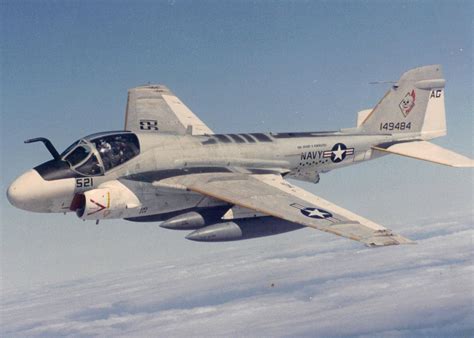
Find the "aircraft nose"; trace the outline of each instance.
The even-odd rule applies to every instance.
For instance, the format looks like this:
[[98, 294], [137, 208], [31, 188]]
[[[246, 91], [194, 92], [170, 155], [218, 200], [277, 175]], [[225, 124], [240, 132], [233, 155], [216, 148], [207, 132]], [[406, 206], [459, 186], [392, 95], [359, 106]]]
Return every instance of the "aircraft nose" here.
[[31, 169], [16, 179], [10, 186], [7, 191], [7, 197], [10, 203], [14, 206], [21, 209], [31, 211], [42, 211], [40, 207], [41, 201], [41, 188], [44, 184], [44, 180], [35, 169]]

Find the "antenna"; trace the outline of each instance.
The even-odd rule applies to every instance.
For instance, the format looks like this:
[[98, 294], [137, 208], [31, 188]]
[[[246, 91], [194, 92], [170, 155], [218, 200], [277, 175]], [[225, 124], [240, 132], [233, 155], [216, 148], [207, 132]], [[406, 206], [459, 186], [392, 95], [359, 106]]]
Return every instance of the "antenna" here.
[[374, 82], [369, 82], [370, 85], [385, 84], [395, 84], [398, 82], [394, 81], [372, 81]]

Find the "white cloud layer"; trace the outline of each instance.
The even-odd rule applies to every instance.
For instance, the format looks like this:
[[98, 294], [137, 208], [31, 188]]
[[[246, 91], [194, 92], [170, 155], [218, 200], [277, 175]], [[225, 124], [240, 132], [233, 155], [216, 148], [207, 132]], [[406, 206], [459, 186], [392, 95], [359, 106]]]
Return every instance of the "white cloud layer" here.
[[226, 252], [193, 259], [179, 259], [115, 273], [104, 274], [70, 282], [44, 286], [26, 291], [4, 291], [1, 302], [1, 336], [56, 336], [60, 335], [103, 336], [313, 336], [430, 336], [471, 336], [474, 332], [474, 313], [473, 224], [471, 215], [454, 221], [429, 222], [421, 226], [408, 225], [396, 227], [396, 231], [418, 241], [418, 245], [389, 247], [377, 249], [366, 248], [357, 243], [322, 233], [309, 231], [306, 239], [271, 252], [259, 251], [259, 240], [253, 240], [254, 249], [243, 252], [237, 243], [230, 244]]

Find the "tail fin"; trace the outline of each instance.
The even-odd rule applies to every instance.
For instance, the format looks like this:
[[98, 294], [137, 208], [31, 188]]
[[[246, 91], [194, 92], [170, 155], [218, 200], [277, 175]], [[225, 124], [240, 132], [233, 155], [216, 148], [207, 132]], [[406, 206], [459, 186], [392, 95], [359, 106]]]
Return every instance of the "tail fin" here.
[[413, 69], [408, 71], [403, 74], [397, 84], [393, 85], [392, 87], [370, 113], [366, 112], [360, 112], [358, 124], [359, 130], [363, 133], [377, 134], [382, 133], [400, 134], [407, 133], [414, 134], [412, 133], [420, 134], [422, 139], [429, 139], [446, 135], [446, 127], [444, 97], [444, 91], [445, 81], [442, 74], [442, 70], [440, 65], [430, 65]]

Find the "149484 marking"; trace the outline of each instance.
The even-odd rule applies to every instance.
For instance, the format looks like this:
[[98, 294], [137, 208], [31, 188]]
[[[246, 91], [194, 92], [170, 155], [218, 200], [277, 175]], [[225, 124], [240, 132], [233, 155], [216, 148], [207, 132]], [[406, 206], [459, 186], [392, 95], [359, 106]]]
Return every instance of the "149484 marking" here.
[[406, 123], [404, 122], [396, 122], [398, 123], [392, 122], [385, 122], [380, 123], [380, 130], [390, 130], [388, 131], [397, 130], [410, 130], [411, 128], [411, 122]]

